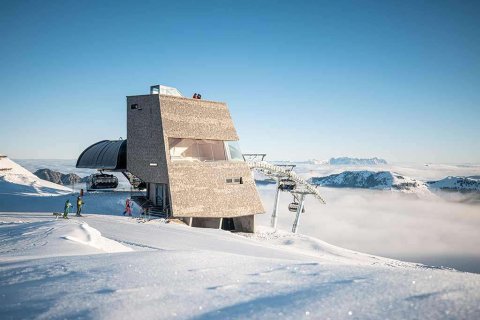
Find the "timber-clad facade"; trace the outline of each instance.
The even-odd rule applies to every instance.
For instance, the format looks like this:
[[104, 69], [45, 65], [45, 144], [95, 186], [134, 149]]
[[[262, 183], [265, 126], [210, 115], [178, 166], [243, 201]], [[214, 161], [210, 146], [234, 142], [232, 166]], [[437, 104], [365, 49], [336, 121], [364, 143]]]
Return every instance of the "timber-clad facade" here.
[[254, 215], [264, 212], [251, 171], [241, 156], [237, 143], [239, 139], [227, 106], [225, 103], [161, 94], [127, 96], [127, 170], [147, 183], [147, 194], [150, 200], [168, 210], [169, 216], [180, 218], [192, 226], [215, 227], [222, 227], [227, 219], [229, 229], [252, 232], [254, 228]]

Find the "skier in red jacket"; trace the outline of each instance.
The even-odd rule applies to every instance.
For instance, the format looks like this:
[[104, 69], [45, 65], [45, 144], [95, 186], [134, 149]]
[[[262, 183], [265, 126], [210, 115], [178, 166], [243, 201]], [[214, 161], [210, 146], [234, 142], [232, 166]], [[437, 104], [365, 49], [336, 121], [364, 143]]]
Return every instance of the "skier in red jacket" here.
[[123, 215], [128, 214], [128, 216], [132, 216], [131, 206], [131, 202], [129, 198], [126, 199], [125, 208], [125, 212], [124, 210]]

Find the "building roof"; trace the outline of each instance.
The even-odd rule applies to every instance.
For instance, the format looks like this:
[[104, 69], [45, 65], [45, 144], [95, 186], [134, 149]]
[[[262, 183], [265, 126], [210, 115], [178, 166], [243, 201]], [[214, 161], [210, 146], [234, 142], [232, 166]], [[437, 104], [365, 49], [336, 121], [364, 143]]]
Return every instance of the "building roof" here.
[[189, 99], [173, 96], [163, 95], [159, 95], [160, 101], [160, 108], [162, 127], [164, 133], [167, 137], [180, 138], [206, 139], [213, 140], [235, 141], [239, 140], [228, 107], [225, 103], [194, 99]]
[[103, 140], [92, 145], [83, 151], [79, 157], [76, 164], [76, 168], [84, 168], [108, 170], [126, 170], [127, 146], [127, 140]]

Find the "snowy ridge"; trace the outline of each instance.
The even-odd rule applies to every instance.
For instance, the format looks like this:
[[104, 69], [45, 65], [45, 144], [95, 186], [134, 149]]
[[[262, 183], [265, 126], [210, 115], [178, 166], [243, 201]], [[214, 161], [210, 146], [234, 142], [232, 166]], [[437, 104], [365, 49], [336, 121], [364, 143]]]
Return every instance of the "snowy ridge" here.
[[24, 168], [8, 158], [2, 157], [0, 160], [0, 193], [15, 194], [31, 195], [46, 196], [66, 194], [72, 191], [71, 189], [39, 178]]
[[429, 187], [434, 189], [438, 189], [450, 191], [480, 191], [480, 177], [478, 176], [465, 177], [453, 176], [449, 176], [441, 180], [435, 181], [431, 181], [427, 182]]
[[324, 177], [314, 177], [310, 178], [310, 182], [315, 185], [328, 187], [349, 188], [360, 188], [382, 190], [390, 190], [401, 191], [407, 193], [415, 193], [430, 194], [429, 189], [437, 189], [449, 191], [480, 191], [480, 177], [476, 176], [466, 177], [450, 176], [441, 180], [424, 182], [390, 171], [377, 171], [364, 170], [360, 171], [346, 171], [336, 174], [329, 175]]
[[312, 177], [310, 180], [313, 184], [321, 186], [334, 187], [359, 188], [364, 188], [382, 190], [395, 190], [405, 192], [429, 192], [426, 184], [409, 177], [404, 176], [390, 171], [381, 171], [377, 172], [364, 170], [362, 171], [345, 171], [338, 174], [334, 174], [324, 177]]
[[327, 165], [330, 163], [326, 160], [311, 159], [306, 162], [306, 163], [314, 165]]

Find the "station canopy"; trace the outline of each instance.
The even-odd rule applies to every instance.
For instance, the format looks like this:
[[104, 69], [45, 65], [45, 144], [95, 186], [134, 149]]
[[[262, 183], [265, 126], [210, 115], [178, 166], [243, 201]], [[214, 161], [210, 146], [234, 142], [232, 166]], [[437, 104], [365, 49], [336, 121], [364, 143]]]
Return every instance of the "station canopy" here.
[[127, 140], [103, 140], [90, 146], [82, 152], [77, 161], [76, 166], [78, 168], [85, 168], [103, 170], [119, 171], [126, 170], [127, 154]]

